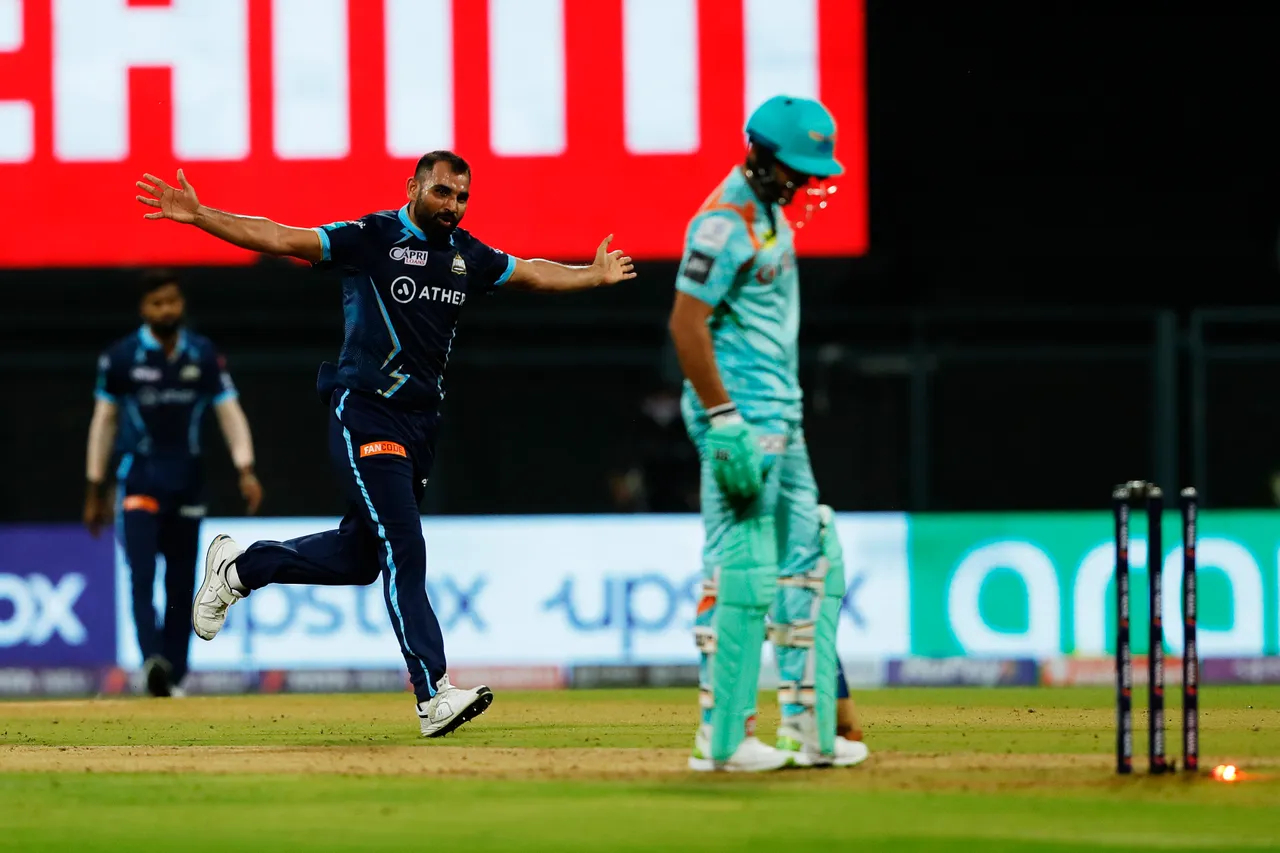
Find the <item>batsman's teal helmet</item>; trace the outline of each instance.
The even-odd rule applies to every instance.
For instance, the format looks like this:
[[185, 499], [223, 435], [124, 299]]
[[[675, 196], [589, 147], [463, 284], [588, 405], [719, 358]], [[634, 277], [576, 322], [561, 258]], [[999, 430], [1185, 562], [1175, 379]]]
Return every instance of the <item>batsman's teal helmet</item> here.
[[745, 129], [750, 142], [769, 151], [784, 165], [804, 174], [825, 178], [843, 174], [844, 168], [834, 157], [836, 125], [833, 117], [823, 104], [815, 100], [783, 95], [778, 95], [766, 101], [751, 114]]

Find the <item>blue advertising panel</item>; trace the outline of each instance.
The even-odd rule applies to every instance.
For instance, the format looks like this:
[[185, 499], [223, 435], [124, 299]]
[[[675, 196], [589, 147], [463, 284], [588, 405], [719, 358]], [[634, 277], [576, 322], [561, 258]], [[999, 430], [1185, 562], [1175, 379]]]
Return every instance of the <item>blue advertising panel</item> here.
[[95, 539], [78, 525], [0, 526], [0, 667], [100, 666], [117, 662], [115, 583], [113, 577], [114, 543], [109, 534]]

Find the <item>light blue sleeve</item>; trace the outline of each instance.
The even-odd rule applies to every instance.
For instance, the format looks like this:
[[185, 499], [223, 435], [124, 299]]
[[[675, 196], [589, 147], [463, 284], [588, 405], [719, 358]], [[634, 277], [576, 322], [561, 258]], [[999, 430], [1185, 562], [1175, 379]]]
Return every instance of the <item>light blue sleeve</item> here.
[[714, 307], [726, 297], [736, 281], [741, 270], [751, 262], [755, 254], [755, 247], [744, 221], [735, 211], [713, 210], [696, 216], [690, 223], [686, 235], [685, 248], [676, 283], [677, 290], [690, 295]]

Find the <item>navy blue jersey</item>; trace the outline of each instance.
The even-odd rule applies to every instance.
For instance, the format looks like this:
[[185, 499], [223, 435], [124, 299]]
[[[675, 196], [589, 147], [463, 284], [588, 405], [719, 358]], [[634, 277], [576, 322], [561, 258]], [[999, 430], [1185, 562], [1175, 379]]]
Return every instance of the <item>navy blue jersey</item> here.
[[160, 344], [147, 327], [112, 344], [99, 359], [96, 396], [118, 405], [120, 414], [115, 450], [124, 457], [121, 468], [127, 467], [135, 456], [172, 460], [193, 460], [200, 455], [201, 420], [209, 405], [235, 398], [237, 393], [223, 361], [207, 338], [182, 330], [172, 360], [166, 356]]
[[[487, 246], [462, 229], [455, 229], [451, 235], [428, 238], [409, 218], [407, 205], [399, 210], [375, 212], [355, 221], [333, 223], [316, 229], [323, 244], [324, 260], [342, 268], [345, 335], [335, 382], [344, 388], [379, 395], [411, 409], [433, 409], [444, 396], [443, 378], [461, 310], [467, 299], [501, 286], [515, 269], [515, 258]], [[326, 396], [325, 372], [322, 367], [320, 386], [322, 396]]]

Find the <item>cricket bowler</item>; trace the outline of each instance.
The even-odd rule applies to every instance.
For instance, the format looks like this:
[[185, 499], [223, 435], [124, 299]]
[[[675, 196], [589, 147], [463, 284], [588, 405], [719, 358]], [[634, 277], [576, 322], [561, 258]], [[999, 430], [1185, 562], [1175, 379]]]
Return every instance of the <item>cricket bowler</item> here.
[[523, 260], [489, 247], [460, 227], [470, 199], [471, 167], [453, 151], [434, 151], [423, 156], [404, 185], [408, 201], [402, 207], [314, 228], [288, 227], [263, 218], [234, 215], [203, 206], [180, 170], [177, 188], [147, 174], [137, 200], [157, 210], [146, 217], [191, 224], [231, 244], [254, 251], [340, 267], [345, 336], [337, 365], [322, 364], [316, 389], [328, 407], [329, 453], [347, 494], [348, 509], [338, 528], [284, 542], [257, 541], [244, 550], [225, 535], [215, 538], [206, 554], [204, 579], [196, 595], [193, 623], [197, 636], [210, 641], [222, 627], [230, 605], [268, 584], [367, 585], [381, 578], [387, 610], [415, 692], [422, 736], [441, 737], [487, 710], [494, 697], [488, 687], [460, 688], [450, 685], [441, 628], [425, 592], [426, 552], [419, 507], [430, 475], [439, 427], [445, 372], [464, 302], [502, 288], [561, 293], [609, 285], [636, 277], [631, 258], [608, 249], [612, 234], [601, 242], [591, 265], [572, 267], [544, 260]]
[[[845, 589], [844, 566], [831, 508], [820, 505], [802, 428], [802, 395], [798, 380], [799, 285], [792, 230], [783, 210], [800, 191], [844, 171], [834, 156], [836, 123], [821, 102], [779, 95], [759, 106], [745, 125], [749, 144], [745, 164], [734, 168], [690, 222], [669, 325], [686, 379], [682, 407], [685, 424], [701, 458], [701, 499], [705, 533], [703, 588], [694, 633], [701, 654], [700, 697], [702, 716], [689, 766], [695, 770], [765, 771], [790, 766], [851, 766], [868, 757], [866, 745], [837, 735], [837, 621]], [[774, 643], [779, 667], [782, 720], [774, 747], [762, 743], [754, 732], [761, 647], [766, 636]]]

